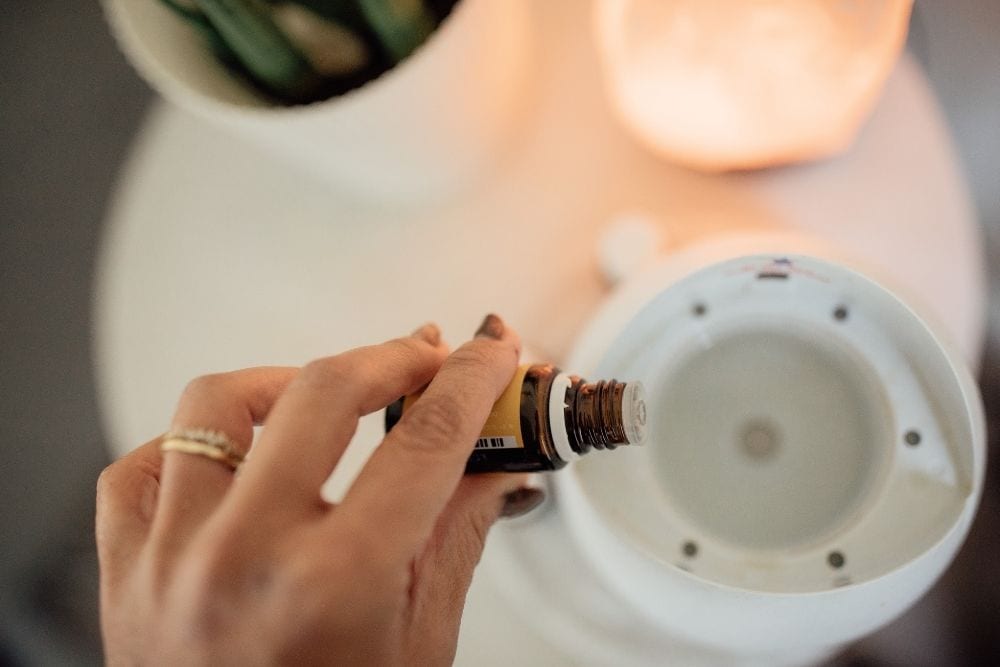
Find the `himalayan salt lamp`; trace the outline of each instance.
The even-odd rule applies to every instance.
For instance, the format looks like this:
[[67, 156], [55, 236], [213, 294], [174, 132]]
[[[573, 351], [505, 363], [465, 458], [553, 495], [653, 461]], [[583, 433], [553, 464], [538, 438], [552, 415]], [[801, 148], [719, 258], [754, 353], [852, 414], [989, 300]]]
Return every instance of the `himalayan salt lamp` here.
[[705, 171], [752, 169], [822, 158], [847, 149], [871, 110], [905, 42], [912, 0], [597, 0], [595, 22], [602, 65], [613, 103], [627, 128], [645, 145], [674, 162]]

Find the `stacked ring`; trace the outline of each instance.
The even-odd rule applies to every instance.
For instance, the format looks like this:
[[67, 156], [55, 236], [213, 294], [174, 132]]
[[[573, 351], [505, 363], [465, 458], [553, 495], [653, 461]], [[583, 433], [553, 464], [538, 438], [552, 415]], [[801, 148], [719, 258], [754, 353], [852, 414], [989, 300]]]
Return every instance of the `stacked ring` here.
[[160, 445], [160, 452], [175, 451], [202, 456], [220, 462], [235, 472], [244, 460], [244, 456], [229, 438], [221, 432], [208, 429], [183, 429], [171, 430], [164, 435]]

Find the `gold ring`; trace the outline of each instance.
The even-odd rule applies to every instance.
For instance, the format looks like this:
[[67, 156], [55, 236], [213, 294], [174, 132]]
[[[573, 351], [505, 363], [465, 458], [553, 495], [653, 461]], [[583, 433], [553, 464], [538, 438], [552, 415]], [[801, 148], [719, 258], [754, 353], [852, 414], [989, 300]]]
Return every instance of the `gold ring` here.
[[202, 456], [220, 462], [235, 471], [244, 460], [244, 456], [228, 437], [221, 432], [208, 429], [180, 429], [167, 432], [160, 444], [160, 452], [175, 451]]

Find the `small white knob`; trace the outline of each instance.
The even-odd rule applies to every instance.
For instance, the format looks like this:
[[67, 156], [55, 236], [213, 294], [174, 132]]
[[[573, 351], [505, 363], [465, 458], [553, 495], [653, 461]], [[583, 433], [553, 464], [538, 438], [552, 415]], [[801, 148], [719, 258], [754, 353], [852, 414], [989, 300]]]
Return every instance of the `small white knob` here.
[[616, 217], [603, 232], [598, 242], [598, 259], [600, 268], [607, 282], [613, 286], [627, 276], [643, 268], [658, 256], [663, 237], [663, 233], [660, 226], [654, 218], [645, 213], [628, 213]]

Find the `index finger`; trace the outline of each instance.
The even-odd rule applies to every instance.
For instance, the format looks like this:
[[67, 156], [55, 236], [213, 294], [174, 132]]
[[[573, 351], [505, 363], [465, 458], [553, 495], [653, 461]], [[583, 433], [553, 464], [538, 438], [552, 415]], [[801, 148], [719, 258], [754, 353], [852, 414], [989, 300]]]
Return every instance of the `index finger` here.
[[514, 376], [520, 351], [520, 338], [495, 315], [488, 315], [474, 338], [451, 354], [420, 398], [385, 438], [364, 469], [331, 519], [336, 521], [354, 517], [371, 526], [376, 526], [407, 554], [414, 553], [429, 539], [437, 520], [462, 478], [466, 462], [493, 405]]

